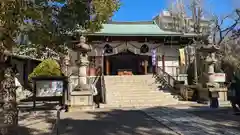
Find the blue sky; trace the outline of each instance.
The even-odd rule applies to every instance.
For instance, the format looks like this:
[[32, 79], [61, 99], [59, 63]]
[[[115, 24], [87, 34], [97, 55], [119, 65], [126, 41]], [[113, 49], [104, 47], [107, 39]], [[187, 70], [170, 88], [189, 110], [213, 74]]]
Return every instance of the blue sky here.
[[[118, 12], [116, 12], [112, 19], [114, 20], [112, 21], [143, 21], [150, 20], [155, 16], [161, 11], [164, 9], [167, 9], [171, 0], [121, 0], [122, 5]], [[240, 0], [205, 0], [204, 7], [204, 11], [205, 9], [206, 13], [213, 13], [219, 16], [223, 16], [231, 12], [234, 8], [239, 7], [240, 9]]]

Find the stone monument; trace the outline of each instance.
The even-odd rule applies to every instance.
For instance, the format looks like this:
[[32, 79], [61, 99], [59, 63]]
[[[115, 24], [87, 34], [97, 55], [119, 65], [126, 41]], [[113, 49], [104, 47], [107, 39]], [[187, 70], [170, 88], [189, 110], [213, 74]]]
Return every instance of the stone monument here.
[[77, 57], [76, 64], [78, 68], [78, 83], [76, 87], [72, 89], [71, 93], [70, 94], [70, 111], [73, 110], [79, 110], [92, 109], [94, 105], [93, 104], [93, 93], [91, 89], [90, 90], [90, 86], [87, 82], [87, 67], [89, 63], [87, 54], [90, 50], [91, 52], [91, 46], [87, 44], [86, 45], [86, 40], [84, 36], [81, 36], [80, 38], [80, 42], [78, 43], [74, 46], [74, 50], [77, 51]]
[[[223, 81], [225, 80], [223, 78], [221, 81], [218, 79], [217, 81], [217, 76], [224, 74], [225, 73], [215, 73], [214, 69], [216, 64], [217, 60], [215, 56], [216, 52], [219, 51], [219, 48], [212, 44], [207, 44], [209, 45], [204, 45], [199, 48], [199, 51], [207, 54], [207, 55], [204, 60], [204, 61], [206, 65], [206, 70], [208, 71], [205, 71], [206, 75], [205, 78], [206, 82], [202, 85], [208, 89], [205, 90], [207, 90], [209, 97], [208, 97], [210, 100], [210, 107], [215, 108], [217, 108], [219, 103], [219, 99], [222, 100], [222, 92], [225, 92], [226, 94], [226, 89], [222, 88], [220, 88], [220, 86], [219, 82]], [[224, 78], [226, 76], [224, 75], [221, 77]]]

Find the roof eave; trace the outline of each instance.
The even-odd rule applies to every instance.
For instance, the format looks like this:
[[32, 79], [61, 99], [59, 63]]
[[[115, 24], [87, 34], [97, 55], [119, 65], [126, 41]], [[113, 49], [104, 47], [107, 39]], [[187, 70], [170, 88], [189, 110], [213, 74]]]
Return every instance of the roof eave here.
[[148, 36], [157, 37], [170, 36], [168, 35], [175, 36], [182, 36], [182, 34], [122, 34], [118, 33], [120, 34], [116, 33], [112, 34], [114, 33], [88, 33], [85, 35], [90, 36]]

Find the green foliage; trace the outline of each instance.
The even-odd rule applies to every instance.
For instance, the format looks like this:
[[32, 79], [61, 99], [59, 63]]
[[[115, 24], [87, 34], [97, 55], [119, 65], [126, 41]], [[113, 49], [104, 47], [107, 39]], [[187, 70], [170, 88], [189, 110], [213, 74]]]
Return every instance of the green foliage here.
[[94, 32], [99, 30], [100, 29], [102, 24], [107, 22], [113, 16], [114, 12], [118, 10], [120, 4], [118, 0], [91, 0], [91, 2], [88, 1], [90, 0], [70, 0], [66, 5], [62, 7], [60, 12], [59, 13], [56, 17], [57, 18], [57, 22], [63, 31], [73, 31], [77, 29], [81, 28], [88, 31]]
[[33, 72], [29, 75], [28, 79], [29, 78], [30, 81], [33, 77], [42, 76], [61, 76], [61, 72], [59, 64], [57, 63], [58, 62], [52, 59], [47, 59], [43, 61], [33, 70]]
[[[118, 10], [120, 4], [118, 0], [90, 0], [92, 1], [86, 0], [68, 0], [62, 7], [56, 6], [49, 6], [45, 7], [43, 13], [44, 15], [40, 23], [36, 24], [33, 28], [27, 31], [29, 38], [33, 44], [39, 44], [46, 47], [53, 48], [57, 52], [63, 54], [67, 52], [62, 48], [66, 48], [66, 43], [71, 43], [71, 36], [75, 35], [77, 31], [82, 30], [82, 31], [93, 32], [100, 30], [102, 24], [107, 22], [113, 16], [114, 12]], [[55, 0], [56, 3], [60, 1]]]
[[16, 44], [14, 41], [18, 35], [23, 31], [22, 27], [28, 24], [25, 20], [31, 20], [32, 22], [32, 27], [36, 24], [33, 22], [37, 22], [42, 23], [43, 18], [45, 15], [43, 17], [43, 12], [45, 11], [44, 7], [48, 2], [48, 0], [39, 0], [35, 1], [17, 0], [1, 0], [0, 3], [0, 36], [1, 34], [0, 41], [2, 46], [0, 46], [2, 50], [3, 49], [11, 50], [14, 45]]

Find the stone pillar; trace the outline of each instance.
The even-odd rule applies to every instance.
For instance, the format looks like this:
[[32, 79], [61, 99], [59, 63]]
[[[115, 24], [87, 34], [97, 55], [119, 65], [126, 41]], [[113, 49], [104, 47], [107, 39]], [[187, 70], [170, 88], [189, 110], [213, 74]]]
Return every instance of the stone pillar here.
[[87, 67], [89, 63], [87, 54], [79, 53], [78, 52], [79, 58], [77, 62], [79, 63], [77, 63], [79, 67], [79, 82], [77, 83], [82, 84], [84, 85], [87, 84]]

